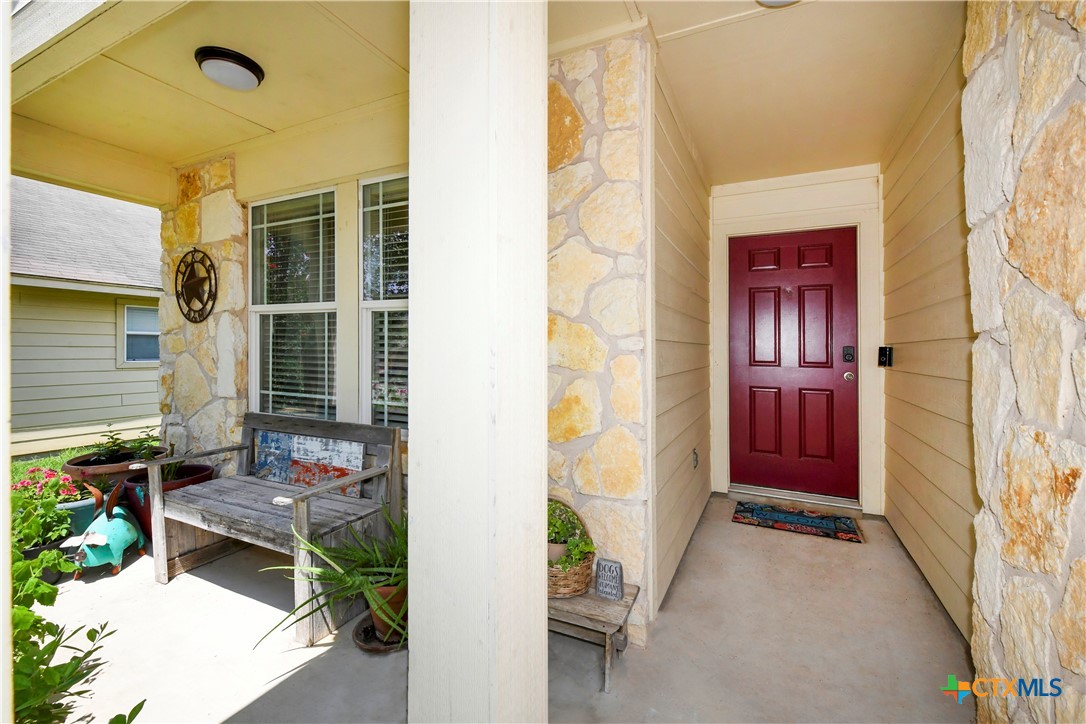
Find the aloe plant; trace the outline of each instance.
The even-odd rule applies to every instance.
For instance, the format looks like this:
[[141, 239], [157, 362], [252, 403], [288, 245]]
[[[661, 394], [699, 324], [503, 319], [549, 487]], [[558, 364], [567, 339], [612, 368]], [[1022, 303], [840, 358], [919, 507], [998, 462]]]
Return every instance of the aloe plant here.
[[[395, 587], [394, 595], [406, 587], [408, 578], [408, 542], [406, 516], [401, 524], [393, 521], [386, 505], [382, 512], [392, 533], [387, 540], [366, 540], [351, 527], [354, 542], [341, 546], [327, 546], [306, 540], [294, 532], [300, 548], [314, 554], [314, 566], [273, 566], [261, 571], [285, 570], [293, 572], [292, 580], [301, 580], [319, 585], [320, 592], [300, 603], [260, 639], [257, 645], [282, 625], [284, 630], [291, 625], [325, 609], [334, 610], [335, 604], [362, 595], [375, 615], [380, 614], [390, 625], [391, 630], [400, 636], [400, 646], [407, 640], [406, 604], [401, 611], [394, 611], [384, 598], [377, 593], [378, 588], [389, 586]], [[319, 604], [301, 616], [297, 615], [314, 602]]]

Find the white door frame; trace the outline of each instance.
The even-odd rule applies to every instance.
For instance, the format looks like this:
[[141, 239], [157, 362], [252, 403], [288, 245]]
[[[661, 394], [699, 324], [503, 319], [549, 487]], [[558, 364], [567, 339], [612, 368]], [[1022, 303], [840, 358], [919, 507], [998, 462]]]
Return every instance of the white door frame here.
[[711, 288], [711, 408], [713, 491], [728, 492], [730, 481], [729, 414], [729, 369], [728, 238], [735, 236], [850, 226], [857, 227], [857, 283], [859, 410], [859, 501], [864, 513], [883, 515], [884, 505], [884, 375], [877, 365], [877, 349], [883, 338], [883, 295], [881, 197], [881, 178], [878, 164], [712, 187]]

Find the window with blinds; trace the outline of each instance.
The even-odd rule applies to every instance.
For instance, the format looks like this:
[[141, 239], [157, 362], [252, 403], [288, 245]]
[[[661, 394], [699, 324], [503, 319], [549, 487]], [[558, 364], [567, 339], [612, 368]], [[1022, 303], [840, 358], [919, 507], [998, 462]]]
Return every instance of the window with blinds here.
[[252, 310], [257, 318], [258, 350], [258, 403], [260, 411], [291, 415], [336, 419], [335, 355], [336, 347], [335, 282], [335, 193], [329, 191], [253, 206], [251, 212], [253, 300]]
[[372, 311], [372, 424], [407, 427], [408, 381], [408, 342], [407, 311]]
[[361, 260], [362, 314], [368, 316], [369, 342], [369, 359], [370, 421], [374, 424], [408, 427], [408, 304], [409, 288], [408, 255], [409, 232], [408, 221], [408, 178], [400, 178], [362, 186], [361, 192], [362, 212], [362, 249]]

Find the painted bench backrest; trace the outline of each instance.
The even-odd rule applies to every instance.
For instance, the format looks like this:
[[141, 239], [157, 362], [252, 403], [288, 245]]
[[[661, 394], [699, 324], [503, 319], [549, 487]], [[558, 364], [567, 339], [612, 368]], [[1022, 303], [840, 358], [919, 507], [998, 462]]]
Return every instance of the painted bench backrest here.
[[[252, 450], [249, 474], [264, 479], [306, 487], [312, 486], [329, 477], [343, 477], [375, 465], [378, 458], [388, 459], [388, 449], [391, 442], [391, 429], [357, 424], [305, 419], [259, 413], [246, 413], [244, 439]], [[353, 497], [359, 497], [358, 483], [343, 487], [339, 493]], [[363, 497], [373, 497], [374, 481], [365, 483]], [[381, 447], [386, 448], [385, 454], [381, 455]]]

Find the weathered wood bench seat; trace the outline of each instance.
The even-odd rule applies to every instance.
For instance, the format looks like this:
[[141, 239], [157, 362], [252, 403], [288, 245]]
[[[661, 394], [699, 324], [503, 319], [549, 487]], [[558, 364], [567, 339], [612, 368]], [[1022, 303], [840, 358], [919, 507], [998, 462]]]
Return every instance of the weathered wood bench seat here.
[[609, 692], [613, 653], [624, 651], [628, 643], [627, 627], [629, 615], [639, 591], [639, 585], [625, 584], [621, 601], [614, 601], [596, 596], [594, 583], [585, 594], [568, 598], [548, 598], [549, 630], [604, 646], [604, 692]]
[[[352, 530], [365, 538], [385, 538], [389, 533], [382, 509], [387, 503], [390, 517], [399, 522], [402, 504], [402, 480], [399, 429], [256, 413], [245, 414], [241, 445], [147, 462], [152, 512], [152, 532], [156, 581], [166, 584], [172, 577], [251, 544], [292, 555], [296, 566], [311, 566], [311, 553], [298, 548], [296, 535], [327, 545], [342, 545], [353, 540]], [[239, 473], [163, 493], [161, 467], [170, 462], [215, 456], [237, 452]], [[350, 605], [336, 605], [334, 612], [322, 611], [295, 624], [295, 637], [308, 647], [362, 610], [363, 600]], [[295, 606], [300, 605], [319, 592], [312, 583], [295, 581]], [[319, 604], [311, 602], [298, 615]]]
[[[185, 523], [284, 553], [293, 554], [296, 540], [291, 529], [294, 521], [292, 507], [274, 505], [274, 498], [289, 498], [298, 492], [298, 486], [264, 480], [250, 476], [231, 476], [165, 493], [165, 509], [167, 518]], [[351, 499], [344, 496], [317, 496], [309, 501], [310, 535], [317, 538], [380, 511], [380, 504], [367, 499]]]

